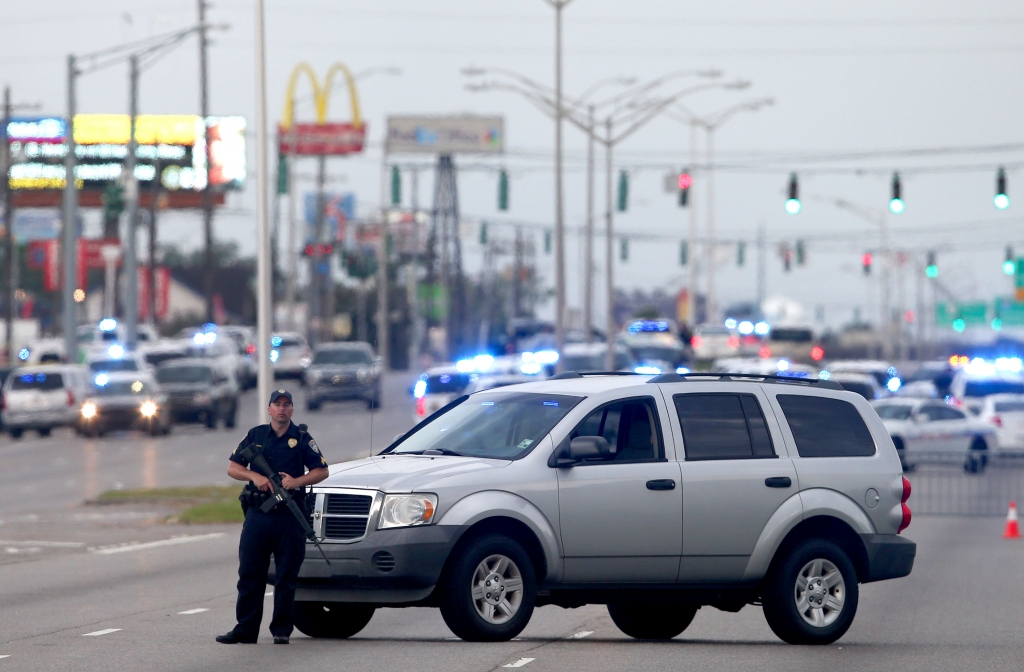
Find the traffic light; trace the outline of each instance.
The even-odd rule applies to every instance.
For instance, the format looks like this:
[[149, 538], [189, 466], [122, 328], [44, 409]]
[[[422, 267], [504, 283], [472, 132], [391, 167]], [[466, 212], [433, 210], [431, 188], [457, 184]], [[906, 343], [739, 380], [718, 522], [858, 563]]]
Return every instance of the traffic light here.
[[277, 177], [277, 195], [284, 195], [288, 193], [288, 186], [289, 178], [288, 174], [289, 166], [287, 158], [287, 155], [279, 154]]
[[544, 250], [545, 254], [550, 254], [552, 249], [552, 234], [550, 230], [544, 230]]
[[391, 173], [391, 203], [393, 206], [397, 206], [401, 204], [401, 174], [398, 166], [393, 166]]
[[694, 180], [687, 170], [685, 170], [678, 175], [679, 203], [679, 207], [687, 207], [688, 203], [688, 194], [689, 190]]
[[498, 195], [498, 211], [507, 211], [509, 202], [509, 182], [507, 170], [503, 169], [499, 172]]
[[745, 242], [740, 241], [737, 245], [737, 266], [743, 267], [745, 260]]
[[681, 241], [680, 248], [680, 265], [685, 267], [688, 263], [688, 245], [687, 241]]
[[796, 243], [795, 250], [796, 262], [799, 267], [805, 265], [806, 257], [806, 252], [804, 242], [801, 240], [797, 240]]
[[629, 253], [629, 238], [620, 238], [620, 261], [624, 262], [628, 261]]
[[1008, 208], [1010, 204], [1010, 200], [1007, 194], [1006, 179], [1004, 168], [1000, 167], [997, 173], [996, 193], [994, 197], [994, 204], [997, 209], [1004, 210]]
[[891, 189], [891, 198], [889, 202], [889, 210], [894, 214], [902, 214], [905, 209], [905, 205], [902, 199], [901, 181], [898, 173], [893, 174]]
[[303, 255], [307, 257], [322, 256], [328, 256], [332, 254], [334, 250], [333, 244], [307, 244], [304, 249]]
[[619, 212], [624, 212], [627, 210], [628, 202], [628, 192], [629, 188], [627, 171], [623, 170], [620, 174], [618, 186], [618, 191], [617, 208]]
[[486, 245], [488, 241], [488, 224], [486, 221], [482, 221], [480, 226], [479, 237], [479, 241], [480, 245]]
[[779, 245], [779, 254], [783, 261], [784, 272], [791, 272], [793, 257], [793, 252], [788, 243], [784, 242]]
[[108, 222], [116, 222], [125, 207], [124, 196], [124, 187], [116, 181], [110, 181], [101, 196], [104, 220]]
[[927, 278], [936, 278], [938, 275], [938, 269], [936, 259], [936, 253], [930, 250], [927, 254], [927, 265], [925, 271]]
[[861, 258], [863, 274], [866, 276], [871, 274], [871, 268], [873, 261], [873, 255], [869, 252], [863, 253]]
[[1010, 275], [1015, 275], [1016, 269], [1016, 265], [1012, 246], [1008, 245], [1005, 249], [1005, 259], [1002, 266], [1003, 274]]
[[792, 215], [796, 215], [800, 212], [802, 205], [799, 199], [799, 190], [798, 179], [796, 173], [791, 173], [788, 188], [788, 197], [785, 203], [785, 208], [786, 212]]

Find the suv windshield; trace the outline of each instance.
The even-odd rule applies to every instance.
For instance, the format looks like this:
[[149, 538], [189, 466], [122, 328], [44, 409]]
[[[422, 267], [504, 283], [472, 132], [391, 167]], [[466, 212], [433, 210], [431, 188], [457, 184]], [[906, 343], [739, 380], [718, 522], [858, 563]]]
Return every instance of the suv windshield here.
[[155, 366], [165, 361], [182, 358], [186, 356], [184, 352], [168, 351], [157, 351], [155, 352], [146, 353], [144, 356], [146, 360], [150, 365]]
[[898, 420], [907, 420], [911, 415], [913, 407], [909, 405], [897, 404], [876, 405], [875, 409], [879, 417], [883, 419]]
[[159, 383], [207, 383], [212, 382], [212, 372], [210, 368], [202, 366], [174, 366], [157, 369], [156, 376]]
[[90, 362], [89, 367], [93, 372], [139, 371], [137, 362], [133, 359], [118, 359], [116, 360], [99, 360]]
[[318, 351], [315, 353], [312, 364], [356, 365], [361, 364], [367, 365], [371, 364], [372, 360], [369, 354], [364, 350], [344, 348], [344, 349], [331, 348]]
[[95, 393], [100, 396], [125, 396], [147, 394], [153, 393], [153, 386], [142, 381], [118, 381], [114, 382], [109, 382], [103, 386], [96, 386]]
[[525, 454], [553, 428], [583, 398], [561, 395], [508, 392], [467, 397], [443, 414], [434, 417], [417, 428], [415, 432], [402, 441], [386, 450], [386, 454], [421, 454], [425, 451], [436, 451], [443, 454], [510, 460]]
[[63, 380], [61, 374], [57, 373], [43, 373], [25, 373], [12, 376], [11, 391], [24, 390], [50, 391], [55, 390], [62, 389], [63, 385]]

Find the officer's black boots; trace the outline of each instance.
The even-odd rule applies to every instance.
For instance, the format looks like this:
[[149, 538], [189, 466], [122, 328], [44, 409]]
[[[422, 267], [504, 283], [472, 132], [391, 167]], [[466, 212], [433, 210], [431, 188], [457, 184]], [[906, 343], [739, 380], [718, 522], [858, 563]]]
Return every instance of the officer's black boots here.
[[274, 636], [274, 644], [289, 644], [289, 636]]
[[217, 643], [230, 644], [242, 643], [247, 644], [253, 644], [257, 643], [257, 638], [242, 638], [233, 630], [223, 635], [218, 635], [216, 638]]

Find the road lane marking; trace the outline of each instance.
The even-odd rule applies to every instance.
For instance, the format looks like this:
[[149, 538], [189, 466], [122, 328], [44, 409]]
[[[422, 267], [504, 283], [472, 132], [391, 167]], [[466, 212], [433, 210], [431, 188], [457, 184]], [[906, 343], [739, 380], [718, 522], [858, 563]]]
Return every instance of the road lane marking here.
[[188, 610], [179, 612], [177, 612], [181, 615], [190, 615], [205, 612], [209, 610], [206, 608], [196, 608]]
[[96, 637], [106, 635], [115, 632], [123, 630], [119, 628], [110, 628], [106, 629], [84, 634], [81, 636], [86, 637]]
[[521, 658], [516, 661], [512, 663], [502, 666], [505, 668], [519, 668], [524, 666], [535, 660], [535, 658]]
[[5, 658], [10, 657], [10, 654], [5, 654], [7, 655], [0, 655], [0, 659], [1, 659]]
[[29, 541], [7, 540], [0, 540], [0, 546], [6, 546], [19, 547], [23, 546], [40, 547], [65, 548], [80, 547], [85, 545], [84, 542], [71, 542], [49, 541]]
[[567, 639], [582, 639], [587, 637], [593, 633], [593, 631], [581, 631], [572, 635]]
[[223, 537], [225, 533], [211, 533], [200, 535], [189, 535], [179, 536], [151, 542], [130, 542], [125, 544], [113, 546], [89, 548], [89, 550], [96, 554], [106, 555], [143, 550], [195, 542]]

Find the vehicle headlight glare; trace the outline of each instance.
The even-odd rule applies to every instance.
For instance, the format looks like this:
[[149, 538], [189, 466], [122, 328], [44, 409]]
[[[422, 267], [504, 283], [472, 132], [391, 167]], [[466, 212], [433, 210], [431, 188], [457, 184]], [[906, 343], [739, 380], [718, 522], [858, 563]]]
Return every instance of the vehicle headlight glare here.
[[153, 417], [157, 413], [157, 408], [156, 404], [151, 401], [147, 401], [142, 404], [140, 408], [140, 412], [144, 417], [149, 418]]
[[193, 402], [197, 405], [206, 405], [211, 403], [212, 399], [209, 394], [202, 393], [198, 393], [193, 397]]
[[401, 495], [386, 495], [383, 502], [378, 529], [425, 525], [431, 522], [436, 510], [437, 496], [432, 494], [403, 494]]
[[369, 381], [372, 375], [371, 370], [367, 369], [359, 369], [357, 372], [357, 377], [358, 381], [364, 383]]
[[90, 419], [94, 418], [97, 414], [97, 408], [95, 404], [91, 403], [87, 403], [82, 406], [81, 412], [82, 416], [86, 419]]

